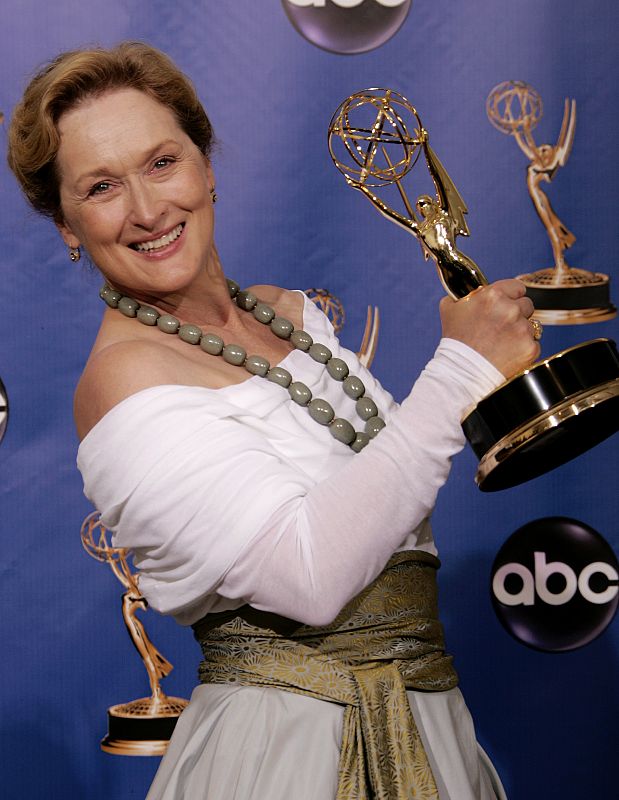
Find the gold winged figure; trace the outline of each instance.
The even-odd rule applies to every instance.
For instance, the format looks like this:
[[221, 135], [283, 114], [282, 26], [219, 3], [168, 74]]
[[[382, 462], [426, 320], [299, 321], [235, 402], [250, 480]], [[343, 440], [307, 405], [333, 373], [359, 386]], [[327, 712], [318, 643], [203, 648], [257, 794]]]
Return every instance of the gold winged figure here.
[[[429, 144], [427, 132], [423, 129], [414, 133], [420, 142], [436, 191], [436, 199], [424, 193], [418, 197], [416, 202], [417, 214], [413, 209], [399, 179], [395, 182], [409, 217], [404, 216], [389, 206], [361, 181], [346, 177], [349, 184], [363, 193], [383, 215], [417, 237], [420, 242], [426, 261], [430, 256], [436, 264], [441, 281], [448, 294], [456, 299], [463, 297], [480, 286], [489, 283], [483, 273], [473, 260], [459, 250], [456, 244], [456, 235], [466, 236], [470, 234], [465, 218], [467, 207], [447, 172]], [[381, 150], [387, 163], [392, 165], [385, 147]], [[368, 160], [376, 155], [373, 149], [368, 151]], [[368, 176], [372, 171], [372, 163], [367, 163]]]
[[529, 125], [523, 126], [522, 130], [516, 130], [513, 135], [522, 151], [529, 160], [527, 171], [527, 187], [535, 208], [546, 229], [551, 242], [555, 264], [558, 274], [568, 271], [563, 252], [575, 242], [575, 236], [558, 218], [541, 186], [542, 182], [551, 182], [558, 168], [566, 164], [573, 145], [576, 122], [576, 101], [565, 98], [564, 114], [558, 139], [556, 145], [544, 144], [537, 147]]

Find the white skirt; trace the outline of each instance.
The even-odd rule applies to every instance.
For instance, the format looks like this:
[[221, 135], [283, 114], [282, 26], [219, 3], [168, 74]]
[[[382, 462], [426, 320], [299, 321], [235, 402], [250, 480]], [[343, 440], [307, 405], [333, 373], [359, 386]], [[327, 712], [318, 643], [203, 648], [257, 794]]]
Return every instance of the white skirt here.
[[[195, 688], [189, 705], [180, 718], [146, 800], [332, 800], [336, 797], [340, 746], [344, 708], [340, 705], [272, 688], [204, 684]], [[441, 800], [507, 800], [500, 780], [487, 756], [476, 741], [472, 719], [459, 689], [436, 693], [408, 692], [409, 702], [435, 777]]]

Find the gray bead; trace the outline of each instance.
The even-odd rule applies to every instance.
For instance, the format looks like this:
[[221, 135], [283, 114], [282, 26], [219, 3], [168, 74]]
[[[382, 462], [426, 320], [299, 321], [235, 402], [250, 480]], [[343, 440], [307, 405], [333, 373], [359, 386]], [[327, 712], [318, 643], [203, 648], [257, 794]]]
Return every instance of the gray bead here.
[[308, 405], [308, 411], [313, 420], [323, 425], [327, 425], [334, 419], [334, 411], [331, 405], [326, 400], [319, 398], [313, 398]]
[[291, 399], [296, 403], [306, 407], [312, 398], [311, 391], [304, 383], [297, 381], [291, 383], [288, 389]]
[[329, 430], [335, 439], [345, 444], [349, 445], [355, 440], [356, 434], [354, 429], [350, 422], [342, 418], [337, 418], [332, 421]]
[[195, 325], [187, 323], [180, 326], [178, 333], [180, 339], [186, 342], [194, 345], [199, 343], [202, 335], [201, 329]]
[[100, 296], [106, 303], [109, 307], [114, 308], [118, 308], [118, 303], [122, 296], [120, 292], [118, 292], [110, 287], [106, 285], [100, 290]]
[[268, 360], [258, 355], [251, 355], [246, 358], [244, 366], [247, 371], [254, 375], [258, 375], [262, 377], [265, 377], [270, 367]]
[[160, 315], [158, 311], [152, 307], [142, 305], [137, 312], [137, 319], [143, 324], [149, 326], [155, 326]]
[[361, 432], [357, 432], [355, 439], [350, 445], [352, 450], [357, 453], [361, 451], [370, 441], [370, 437], [365, 433]]
[[341, 359], [333, 356], [326, 364], [327, 371], [332, 378], [339, 381], [343, 381], [348, 376], [349, 370], [347, 364]]
[[343, 382], [343, 390], [348, 396], [355, 400], [360, 397], [365, 393], [365, 387], [362, 381], [357, 376], [349, 375]]
[[228, 344], [223, 347], [222, 354], [223, 359], [228, 363], [235, 366], [239, 366], [243, 364], [246, 358], [246, 353], [245, 349], [238, 345], [232, 344]]
[[243, 309], [247, 311], [251, 311], [255, 307], [258, 302], [257, 296], [253, 293], [246, 290], [242, 290], [237, 293], [235, 298], [238, 306]]
[[374, 401], [370, 398], [365, 396], [359, 398], [356, 402], [356, 411], [360, 418], [366, 421], [373, 417], [377, 417], [378, 413], [378, 408]]
[[160, 316], [157, 320], [157, 325], [163, 332], [171, 334], [175, 334], [180, 326], [180, 323], [178, 319], [172, 315], [168, 314], [165, 314]]
[[139, 303], [135, 300], [129, 297], [124, 296], [119, 299], [117, 307], [119, 311], [128, 317], [135, 317], [139, 308]]
[[256, 319], [263, 324], [267, 324], [271, 322], [275, 315], [275, 311], [271, 307], [264, 303], [258, 302], [253, 310], [253, 314]]
[[200, 347], [206, 352], [212, 355], [220, 355], [224, 347], [224, 343], [223, 339], [215, 334], [210, 333], [206, 333], [202, 335], [200, 342]]
[[294, 330], [290, 336], [290, 340], [295, 347], [303, 351], [308, 351], [310, 347], [313, 343], [312, 337], [306, 332], [302, 330]]
[[385, 422], [378, 416], [374, 416], [367, 420], [365, 427], [365, 431], [370, 438], [374, 438], [385, 426]]
[[313, 343], [310, 347], [308, 351], [310, 356], [316, 361], [320, 363], [326, 364], [332, 357], [332, 353], [325, 345], [318, 343]]
[[227, 281], [230, 297], [233, 298], [237, 295], [240, 290], [240, 287], [238, 283], [231, 279], [226, 279]]
[[275, 316], [271, 322], [270, 325], [272, 332], [281, 339], [288, 339], [293, 331], [294, 327], [293, 323], [283, 317]]
[[266, 376], [267, 379], [287, 389], [292, 380], [292, 376], [286, 369], [279, 367], [273, 367], [268, 372]]

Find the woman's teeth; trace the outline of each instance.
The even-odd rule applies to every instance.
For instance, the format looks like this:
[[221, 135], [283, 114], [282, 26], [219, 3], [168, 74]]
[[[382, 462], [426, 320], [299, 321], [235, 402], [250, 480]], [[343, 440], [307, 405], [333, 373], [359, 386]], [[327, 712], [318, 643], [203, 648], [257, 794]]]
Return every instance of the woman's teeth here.
[[136, 250], [144, 252], [147, 251], [151, 251], [159, 249], [168, 245], [175, 241], [180, 235], [183, 229], [183, 224], [180, 224], [171, 231], [158, 239], [146, 242], [133, 244], [133, 246]]

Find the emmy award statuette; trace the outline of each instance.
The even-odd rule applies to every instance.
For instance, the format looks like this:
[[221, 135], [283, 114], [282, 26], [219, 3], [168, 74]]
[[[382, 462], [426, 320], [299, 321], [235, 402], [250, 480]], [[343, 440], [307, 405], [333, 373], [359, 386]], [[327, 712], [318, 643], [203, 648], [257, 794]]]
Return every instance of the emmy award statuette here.
[[84, 549], [95, 559], [109, 564], [118, 579], [126, 589], [122, 597], [122, 614], [129, 634], [142, 659], [150, 681], [151, 696], [112, 706], [108, 710], [108, 733], [101, 743], [101, 749], [111, 754], [124, 755], [162, 755], [165, 751], [179, 715], [189, 703], [184, 699], [166, 696], [160, 688], [160, 679], [169, 674], [173, 667], [153, 645], [136, 613], [139, 609], [145, 610], [147, 606], [146, 600], [140, 595], [135, 576], [128, 567], [126, 551], [122, 548], [114, 548], [108, 545], [106, 528], [101, 524], [98, 512], [94, 512], [85, 518], [80, 534]]
[[[475, 481], [483, 491], [493, 491], [514, 486], [537, 477], [590, 449], [619, 429], [619, 354], [613, 340], [597, 339], [563, 351], [520, 372], [479, 402], [461, 423], [465, 434], [480, 462]], [[328, 140], [332, 160], [350, 187], [360, 191], [385, 218], [417, 237], [425, 257], [433, 260], [444, 288], [451, 297], [457, 300], [489, 282], [476, 264], [458, 248], [455, 237], [470, 235], [465, 218], [467, 207], [430, 145], [428, 136], [414, 107], [401, 94], [389, 89], [366, 89], [352, 95], [340, 104], [329, 123]], [[403, 180], [408, 177], [422, 153], [437, 195], [418, 195], [414, 210], [403, 187]], [[391, 193], [406, 211], [401, 213], [382, 198]], [[542, 325], [532, 319], [536, 339], [541, 337]]]
[[502, 133], [512, 135], [529, 162], [526, 174], [527, 188], [536, 211], [548, 234], [554, 258], [554, 266], [518, 276], [526, 285], [528, 294], [536, 308], [536, 317], [546, 324], [579, 324], [603, 321], [616, 316], [616, 310], [610, 300], [610, 283], [608, 275], [571, 267], [565, 262], [564, 251], [574, 243], [576, 238], [555, 213], [542, 186], [552, 181], [558, 169], [566, 164], [573, 144], [576, 121], [576, 101], [565, 99], [563, 119], [556, 145], [545, 144], [537, 145], [532, 133], [542, 116], [542, 100], [535, 89], [520, 81], [509, 81], [496, 85], [487, 98], [486, 109], [489, 120]]

